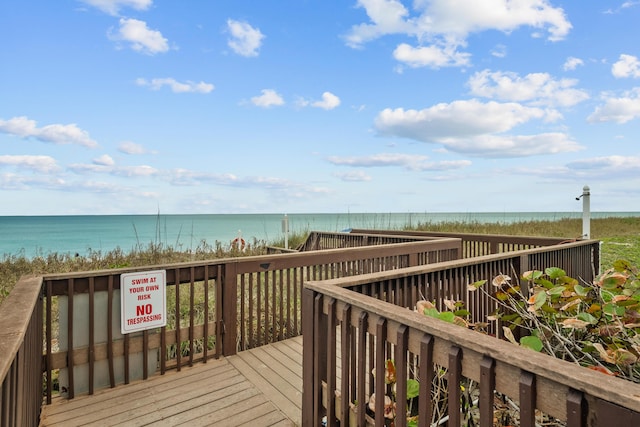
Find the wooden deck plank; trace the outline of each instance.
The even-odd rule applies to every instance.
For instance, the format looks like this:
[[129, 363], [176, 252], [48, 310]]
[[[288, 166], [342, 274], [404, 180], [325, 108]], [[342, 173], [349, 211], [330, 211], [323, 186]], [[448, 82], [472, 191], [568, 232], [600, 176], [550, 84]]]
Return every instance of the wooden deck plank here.
[[297, 338], [246, 351], [227, 358], [214, 359], [188, 367], [183, 367], [181, 371], [169, 371], [164, 375], [156, 375], [146, 380], [99, 391], [92, 395], [80, 396], [71, 400], [56, 398], [52, 405], [43, 406], [40, 427], [77, 426], [107, 426], [114, 425], [141, 426], [145, 425], [170, 426], [185, 424], [192, 426], [235, 426], [239, 425], [264, 426], [292, 426], [301, 424], [302, 354], [301, 338]]
[[100, 400], [100, 410], [110, 411], [136, 400], [142, 405], [156, 397], [148, 395], [149, 380], [153, 382], [153, 387], [157, 390], [173, 389], [187, 386], [197, 380], [202, 381], [213, 377], [221, 381], [237, 375], [235, 369], [225, 360], [220, 360], [212, 364], [211, 369], [202, 369], [186, 368], [180, 373], [173, 371], [167, 373], [163, 376], [158, 376], [146, 381], [138, 381], [126, 386], [121, 385], [113, 389], [101, 390], [92, 396], [88, 395], [79, 397], [72, 400], [60, 399], [53, 405], [46, 407], [47, 419], [53, 423], [60, 417], [68, 419], [77, 413], [83, 415], [87, 412], [88, 406], [93, 407], [91, 412], [95, 412], [95, 400]]
[[301, 414], [302, 392], [301, 388], [297, 389], [287, 382], [283, 380], [278, 372], [273, 371], [271, 367], [263, 363], [254, 355], [249, 351], [244, 351], [228, 358], [227, 359], [264, 394], [283, 412], [299, 426], [301, 423]]

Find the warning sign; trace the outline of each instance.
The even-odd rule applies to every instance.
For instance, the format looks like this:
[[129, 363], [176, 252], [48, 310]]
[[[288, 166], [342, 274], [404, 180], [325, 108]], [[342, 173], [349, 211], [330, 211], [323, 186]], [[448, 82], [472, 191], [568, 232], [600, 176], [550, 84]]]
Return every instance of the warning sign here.
[[166, 322], [166, 270], [161, 270], [121, 274], [121, 330], [122, 334], [165, 326]]

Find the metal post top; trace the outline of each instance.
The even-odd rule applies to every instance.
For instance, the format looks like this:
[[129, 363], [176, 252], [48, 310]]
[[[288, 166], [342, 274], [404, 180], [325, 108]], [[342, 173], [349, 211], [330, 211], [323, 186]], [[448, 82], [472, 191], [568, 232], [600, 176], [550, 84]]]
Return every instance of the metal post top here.
[[589, 186], [585, 185], [583, 188], [583, 194], [589, 194], [590, 190]]

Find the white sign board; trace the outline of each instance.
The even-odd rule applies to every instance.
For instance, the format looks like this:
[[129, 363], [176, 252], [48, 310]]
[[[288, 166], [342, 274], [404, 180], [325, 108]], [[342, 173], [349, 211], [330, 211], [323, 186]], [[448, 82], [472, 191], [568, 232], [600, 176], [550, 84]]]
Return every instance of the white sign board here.
[[165, 326], [166, 322], [166, 270], [161, 270], [154, 271], [127, 273], [121, 275], [121, 330], [122, 334]]

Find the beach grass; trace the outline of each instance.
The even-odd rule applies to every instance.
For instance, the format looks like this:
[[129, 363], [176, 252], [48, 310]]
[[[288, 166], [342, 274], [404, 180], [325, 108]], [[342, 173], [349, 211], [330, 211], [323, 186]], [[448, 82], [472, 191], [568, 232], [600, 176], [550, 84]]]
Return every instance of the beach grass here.
[[[186, 251], [177, 249], [167, 245], [151, 244], [145, 247], [141, 246], [131, 252], [126, 252], [119, 248], [108, 252], [92, 251], [87, 255], [78, 256], [67, 253], [57, 253], [43, 254], [30, 259], [22, 255], [4, 255], [0, 262], [0, 304], [21, 276], [31, 274], [47, 274], [154, 265], [228, 257], [265, 254], [267, 246], [284, 247], [284, 238], [268, 243], [260, 241], [248, 242], [246, 250], [242, 252], [216, 241], [212, 244], [202, 241], [193, 249]], [[582, 219], [560, 219], [552, 221], [528, 221], [512, 223], [450, 222], [418, 223], [405, 228], [409, 229], [449, 232], [578, 238], [582, 235]], [[612, 217], [593, 219], [591, 223], [591, 238], [602, 241], [602, 265], [605, 269], [618, 259], [625, 259], [636, 265], [640, 265], [640, 217]], [[300, 231], [289, 235], [289, 247], [294, 248], [305, 241], [308, 231]]]

